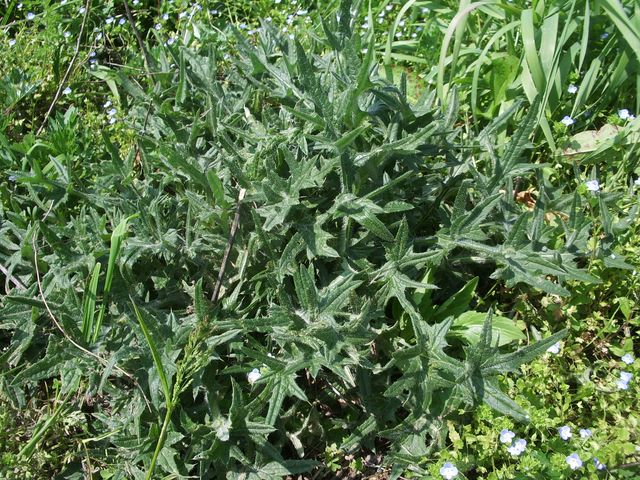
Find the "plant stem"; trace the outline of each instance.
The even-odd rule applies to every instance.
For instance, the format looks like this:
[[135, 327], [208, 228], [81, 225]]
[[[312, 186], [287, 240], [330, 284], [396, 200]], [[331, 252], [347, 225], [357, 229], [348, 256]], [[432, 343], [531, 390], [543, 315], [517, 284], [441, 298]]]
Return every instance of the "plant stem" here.
[[157, 444], [153, 455], [149, 469], [145, 477], [145, 480], [150, 480], [153, 476], [158, 456], [162, 448], [163, 448], [166, 437], [167, 431], [170, 421], [174, 406], [173, 403], [168, 403], [166, 411], [165, 416], [161, 429]]

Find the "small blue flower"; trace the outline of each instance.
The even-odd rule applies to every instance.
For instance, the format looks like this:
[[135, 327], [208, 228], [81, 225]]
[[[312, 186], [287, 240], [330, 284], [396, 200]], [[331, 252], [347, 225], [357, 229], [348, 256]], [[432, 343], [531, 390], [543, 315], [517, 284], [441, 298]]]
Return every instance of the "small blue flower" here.
[[507, 429], [502, 429], [504, 430], [501, 430], [499, 438], [500, 442], [506, 444], [510, 444], [515, 436], [515, 433]]
[[118, 22], [119, 25], [123, 25], [125, 24], [127, 20], [123, 17], [124, 18], [120, 18]]
[[61, 92], [65, 95], [67, 95], [71, 94], [72, 90], [70, 87], [67, 87]]
[[606, 465], [602, 463], [596, 458], [594, 456], [593, 463], [597, 470], [602, 470], [606, 468]]
[[12, 38], [13, 39], [8, 40], [10, 41], [8, 42], [10, 47], [14, 46], [16, 44], [16, 40]]
[[[630, 353], [628, 353], [621, 357], [621, 361], [628, 365], [632, 365], [634, 362], [634, 356]], [[640, 184], [640, 178], [635, 181], [636, 186]]]
[[572, 437], [571, 428], [566, 425], [559, 428], [558, 427], [558, 432], [561, 438], [566, 441], [570, 439]]
[[572, 470], [575, 470], [581, 467], [582, 467], [582, 461], [578, 455], [577, 453], [572, 453], [572, 454], [566, 457], [566, 461], [569, 466]]
[[80, 7], [78, 11], [80, 14], [84, 14], [86, 12], [86, 8], [83, 6], [81, 7]]
[[439, 471], [442, 477], [446, 479], [446, 480], [450, 480], [459, 474], [458, 469], [450, 462], [446, 462], [440, 469]]
[[15, 175], [9, 175], [8, 180], [9, 182], [14, 183], [16, 182], [17, 178], [17, 176]]
[[585, 183], [585, 184], [588, 190], [595, 193], [599, 191], [600, 190], [600, 186], [598, 180], [590, 180], [586, 182]]
[[575, 120], [573, 119], [569, 116], [565, 116], [561, 121], [565, 126], [569, 126], [575, 123]]
[[518, 456], [524, 452], [526, 448], [527, 442], [526, 440], [522, 439], [518, 439], [509, 447], [508, 447], [507, 451], [513, 456]]
[[579, 431], [581, 439], [586, 439], [592, 436], [592, 431], [589, 429], [580, 429]]
[[114, 17], [110, 17], [112, 16], [106, 18], [105, 23], [108, 25], [114, 22]]
[[157, 30], [161, 30], [162, 26], [162, 25], [158, 23], [159, 24], [157, 24], [153, 27]]
[[570, 84], [568, 88], [567, 87], [567, 92], [571, 94], [575, 94], [578, 90], [577, 86], [573, 85], [575, 84]]
[[630, 114], [629, 110], [625, 108], [626, 109], [622, 109], [618, 110], [618, 115], [620, 119], [624, 120], [629, 119], [630, 115]]
[[165, 21], [169, 19], [169, 15], [166, 13], [162, 15], [162, 19]]
[[31, 20], [30, 21], [34, 19], [35, 18], [35, 14], [32, 12], [28, 12], [27, 17], [26, 15], [27, 20]]
[[621, 371], [620, 374], [620, 379], [625, 382], [628, 384], [633, 377], [633, 374], [629, 373], [630, 372]]
[[65, 39], [70, 37], [71, 35], [72, 34], [68, 31], [65, 31], [63, 34], [63, 36]]

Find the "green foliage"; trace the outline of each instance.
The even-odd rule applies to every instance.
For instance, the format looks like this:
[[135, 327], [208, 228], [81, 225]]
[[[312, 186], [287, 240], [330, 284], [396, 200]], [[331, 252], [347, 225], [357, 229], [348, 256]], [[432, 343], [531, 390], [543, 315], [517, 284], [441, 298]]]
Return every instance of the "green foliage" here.
[[[52, 382], [57, 383], [51, 406], [9, 449], [2, 468], [36, 459], [68, 419], [85, 419], [86, 428], [75, 427], [63, 460], [32, 475], [72, 478], [100, 473], [105, 478], [281, 478], [317, 470], [328, 474], [346, 466], [364, 475], [366, 453], [376, 452], [389, 476], [438, 474], [434, 458], [458, 458], [461, 471], [487, 473], [490, 464], [510, 475], [514, 472], [507, 454], [491, 457], [493, 420], [528, 433], [533, 442], [557, 426], [548, 416], [553, 401], [565, 401], [562, 420], [576, 422], [567, 409], [587, 396], [554, 390], [543, 382], [559, 372], [537, 359], [565, 335], [596, 331], [600, 342], [615, 334], [619, 315], [636, 332], [632, 290], [616, 292], [617, 306], [608, 325], [581, 327], [582, 298], [611, 288], [615, 272], [633, 269], [623, 252], [631, 245], [638, 204], [629, 180], [640, 172], [633, 160], [634, 124], [620, 124], [616, 134], [593, 149], [558, 153], [557, 163], [574, 166], [559, 172], [532, 147], [540, 126], [550, 152], [556, 152], [552, 114], [565, 105], [559, 96], [572, 58], [598, 66], [621, 56], [619, 43], [594, 58], [571, 45], [577, 25], [592, 17], [573, 2], [522, 8], [464, 2], [446, 32], [435, 87], [416, 89], [415, 78], [390, 63], [398, 58], [395, 33], [423, 2], [408, 2], [400, 8], [380, 59], [379, 36], [359, 33], [360, 5], [345, 1], [306, 29], [300, 26], [291, 34], [265, 19], [253, 33], [243, 34], [240, 20], [249, 7], [237, 2], [220, 15], [180, 4], [138, 8], [133, 12], [144, 42], [118, 22], [109, 22], [101, 55], [122, 56], [123, 69], [111, 62], [73, 72], [73, 82], [100, 81], [100, 87], [90, 92], [73, 83], [72, 97], [63, 96], [41, 135], [33, 135], [46, 116], [33, 90], [41, 82], [59, 91], [60, 65], [54, 66], [56, 81], [20, 66], [0, 82], [7, 94], [4, 107], [19, 112], [0, 128], [0, 165], [9, 178], [0, 185], [0, 261], [3, 283], [0, 320], [2, 398], [12, 403], [4, 411], [23, 409]], [[494, 46], [506, 41], [510, 53], [501, 56], [486, 48], [478, 63], [469, 63], [464, 33], [479, 26]], [[541, 445], [526, 465], [547, 476], [564, 468], [561, 443], [548, 448]], [[559, 301], [576, 308], [565, 319], [568, 328], [534, 314]], [[637, 21], [613, 2], [598, 5], [626, 33]], [[125, 18], [117, 4], [96, 5], [86, 17], [90, 30], [108, 15]], [[478, 77], [466, 84], [458, 78], [484, 71], [489, 56], [491, 92], [478, 93]], [[369, 6], [368, 23], [390, 8], [385, 3]], [[616, 85], [625, 85], [635, 66], [623, 64]], [[490, 15], [499, 25], [472, 22], [471, 15]], [[604, 457], [607, 462], [622, 461], [622, 456], [615, 445]], [[605, 187], [594, 194], [583, 183], [598, 178]], [[590, 67], [589, 88], [600, 88], [596, 67]], [[37, 14], [50, 19], [61, 6], [47, 6]], [[600, 163], [609, 155], [619, 160], [619, 170]], [[634, 350], [628, 341], [611, 347], [620, 353]], [[83, 32], [78, 14], [66, 26]], [[514, 380], [512, 374], [524, 371], [536, 377]], [[18, 40], [30, 32], [13, 23]], [[471, 127], [465, 121], [469, 112], [481, 119]], [[582, 91], [577, 110], [592, 100]], [[100, 111], [109, 99], [117, 113]], [[523, 39], [510, 37], [521, 26]], [[462, 425], [478, 426], [476, 436]]]

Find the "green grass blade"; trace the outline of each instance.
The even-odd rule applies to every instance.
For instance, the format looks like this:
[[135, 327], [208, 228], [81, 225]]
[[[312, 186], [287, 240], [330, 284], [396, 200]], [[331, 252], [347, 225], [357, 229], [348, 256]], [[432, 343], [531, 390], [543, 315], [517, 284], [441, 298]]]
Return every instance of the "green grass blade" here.
[[407, 1], [400, 10], [396, 18], [392, 24], [389, 32], [384, 55], [383, 60], [387, 80], [391, 82], [393, 81], [393, 73], [391, 67], [391, 56], [392, 46], [396, 31], [406, 12], [412, 7], [416, 0]]
[[535, 38], [535, 29], [533, 21], [533, 14], [532, 10], [528, 9], [522, 11], [521, 18], [521, 27], [523, 44], [525, 55], [525, 59], [530, 71], [532, 80], [536, 88], [536, 95], [544, 92], [546, 84], [543, 70], [538, 53]]
[[[493, 2], [483, 1], [485, 2], [476, 2], [469, 5], [466, 8], [459, 10], [452, 20], [445, 34], [440, 53], [437, 76], [437, 93], [440, 100], [443, 105], [445, 104], [444, 79], [445, 69], [447, 57], [447, 52], [452, 38], [459, 28], [464, 28], [466, 17], [474, 10], [484, 5], [492, 4]], [[451, 67], [451, 72], [455, 72], [455, 66], [452, 62]]]
[[172, 402], [171, 390], [169, 384], [159, 353], [140, 312], [132, 298], [131, 300], [135, 314], [146, 341], [150, 349], [155, 366], [158, 373], [165, 398], [167, 408], [170, 409]]
[[92, 341], [95, 342], [98, 337], [106, 311], [109, 300], [109, 294], [111, 290], [112, 283], [115, 270], [115, 265], [123, 242], [126, 235], [129, 221], [139, 216], [139, 214], [135, 214], [128, 217], [124, 218], [114, 230], [111, 237], [111, 245], [103, 294], [103, 302], [93, 332]]
[[101, 263], [98, 262], [94, 267], [88, 287], [85, 291], [83, 302], [83, 310], [82, 333], [84, 339], [87, 343], [91, 340], [91, 335], [94, 330], [95, 312], [98, 282], [101, 268]]
[[619, 0], [602, 0], [600, 3], [620, 33], [622, 38], [636, 54], [640, 51], [640, 33], [629, 18], [624, 10], [623, 6]]
[[585, 6], [583, 23], [582, 30], [582, 35], [580, 45], [580, 50], [578, 64], [578, 71], [582, 71], [582, 67], [588, 50], [589, 32], [591, 15], [590, 6], [590, 0], [585, 0]]

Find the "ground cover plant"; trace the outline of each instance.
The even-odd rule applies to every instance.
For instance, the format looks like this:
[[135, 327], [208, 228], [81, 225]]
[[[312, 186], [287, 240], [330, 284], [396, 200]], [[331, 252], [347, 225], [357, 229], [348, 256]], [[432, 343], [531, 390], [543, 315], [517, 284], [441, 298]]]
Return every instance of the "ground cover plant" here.
[[245, 4], [18, 2], [4, 4], [2, 41], [11, 54], [0, 59], [4, 117], [0, 127], [1, 196], [0, 263], [2, 267], [0, 413], [1, 475], [7, 478], [452, 478], [637, 478], [639, 454], [635, 349], [638, 181], [638, 9], [632, 2], [435, 3]]

